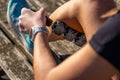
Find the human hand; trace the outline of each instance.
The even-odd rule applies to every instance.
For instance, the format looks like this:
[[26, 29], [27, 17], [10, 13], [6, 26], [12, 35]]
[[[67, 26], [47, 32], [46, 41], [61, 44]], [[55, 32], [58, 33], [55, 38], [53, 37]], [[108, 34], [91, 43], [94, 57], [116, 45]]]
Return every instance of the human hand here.
[[45, 18], [46, 14], [46, 10], [43, 8], [42, 8], [36, 12], [33, 12], [32, 10], [25, 8], [23, 8], [21, 12], [21, 16], [19, 18], [19, 23], [18, 23], [20, 30], [20, 32], [27, 34], [29, 34], [32, 27], [37, 26], [46, 26], [46, 16]]

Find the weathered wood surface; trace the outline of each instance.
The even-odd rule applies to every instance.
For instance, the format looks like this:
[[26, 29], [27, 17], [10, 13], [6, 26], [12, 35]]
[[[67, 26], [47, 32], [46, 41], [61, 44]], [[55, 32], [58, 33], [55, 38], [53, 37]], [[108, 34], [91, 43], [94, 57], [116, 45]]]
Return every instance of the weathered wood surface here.
[[0, 68], [0, 80], [11, 80], [9, 78], [4, 71], [3, 71], [1, 67]]
[[25, 56], [21, 55], [20, 51], [18, 50], [14, 44], [12, 44], [12, 43], [4, 34], [0, 29], [0, 65], [1, 67], [6, 73], [11, 80], [33, 80], [33, 72], [32, 67], [27, 61]]
[[2, 21], [0, 19], [0, 26], [1, 24], [0, 28], [6, 33], [4, 33], [9, 39], [10, 40], [11, 40], [14, 45], [18, 47], [16, 48], [18, 48], [22, 51], [25, 56], [26, 54], [26, 56], [32, 63], [33, 58], [32, 60], [32, 56], [31, 53], [28, 52], [26, 48], [22, 42], [13, 29], [12, 27], [11, 29], [11, 25], [10, 27], [6, 22], [6, 24]]
[[[10, 0], [0, 0], [0, 66], [2, 69], [6, 74], [9, 78], [9, 79], [3, 77], [5, 76], [0, 76], [0, 80], [10, 80], [8, 79], [13, 80], [34, 80], [33, 77], [33, 72], [32, 65], [28, 62], [32, 62], [32, 56], [28, 54], [28, 52], [17, 36], [14, 32], [12, 28], [9, 26], [6, 18], [7, 4], [7, 2]], [[1, 72], [0, 74], [2, 74]]]

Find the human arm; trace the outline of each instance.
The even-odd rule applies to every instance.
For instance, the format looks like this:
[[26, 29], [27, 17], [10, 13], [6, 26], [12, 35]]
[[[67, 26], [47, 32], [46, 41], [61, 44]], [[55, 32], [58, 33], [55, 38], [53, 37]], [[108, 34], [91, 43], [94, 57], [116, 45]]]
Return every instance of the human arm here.
[[45, 80], [46, 77], [49, 72], [52, 68], [56, 66], [56, 62], [54, 60], [52, 54], [51, 56], [51, 52], [48, 44], [47, 37], [48, 36], [44, 33], [38, 33], [36, 36], [35, 40], [34, 41], [34, 74], [35, 80]]
[[113, 66], [100, 56], [93, 50], [89, 44], [86, 44], [83, 48], [74, 54], [58, 66], [52, 69], [48, 75], [47, 80], [89, 80], [87, 79], [92, 80], [110, 80], [110, 79], [113, 75], [117, 73], [117, 71]]
[[[35, 47], [34, 50], [34, 66], [35, 80], [63, 80], [70, 79], [68, 80], [78, 79], [78, 78], [83, 80], [87, 79], [96, 80], [106, 80], [110, 78], [116, 73], [117, 73], [117, 70], [110, 64], [104, 59], [97, 54], [91, 47], [88, 42], [81, 50], [80, 50], [77, 52], [72, 56], [66, 60], [58, 66], [56, 66], [56, 64], [53, 58], [52, 58], [47, 39], [47, 35], [46, 34], [41, 32], [36, 35], [34, 42]], [[28, 21], [29, 22], [24, 22], [23, 18], [26, 19], [25, 16], [21, 16], [20, 19], [21, 22], [19, 22], [20, 27], [24, 29], [20, 30], [25, 33], [25, 32], [29, 32], [30, 28], [30, 26], [38, 25], [41, 26], [45, 25], [44, 19], [43, 21], [44, 17], [39, 17], [38, 19], [40, 18], [40, 20], [35, 19], [35, 21], [33, 17], [34, 22]], [[24, 10], [22, 14], [23, 15], [23, 14], [28, 16], [28, 15], [24, 13]], [[31, 22], [32, 25], [28, 24]], [[28, 9], [27, 11], [29, 12]], [[41, 14], [40, 12], [39, 14]], [[26, 21], [28, 20], [24, 20]], [[42, 20], [42, 22], [40, 21]], [[96, 75], [97, 74], [99, 75]]]
[[[82, 49], [77, 52], [72, 56], [58, 66], [57, 67], [51, 55], [50, 56], [51, 52], [49, 52], [49, 50], [48, 45], [45, 45], [47, 43], [43, 40], [44, 38], [40, 35], [42, 34], [38, 34], [36, 37], [35, 41], [36, 45], [37, 45], [35, 50], [38, 50], [34, 52], [34, 68], [35, 80], [78, 80], [76, 79], [85, 80], [89, 80], [87, 79], [94, 80], [110, 80], [110, 79], [113, 75], [117, 73], [117, 70], [109, 63], [104, 59], [101, 57], [95, 52], [94, 51], [89, 44], [85, 45]], [[47, 46], [47, 49], [45, 49], [46, 47]], [[41, 40], [42, 37], [42, 42]], [[39, 50], [38, 48], [39, 46]], [[39, 41], [36, 41], [37, 40]]]
[[[34, 43], [34, 66], [35, 80], [44, 80], [44, 79], [51, 68], [52, 67], [56, 66], [56, 64], [52, 57], [49, 46], [48, 45], [48, 34], [47, 34], [43, 32], [38, 32], [33, 41]], [[37, 26], [42, 27], [46, 27], [45, 22], [46, 24], [46, 20], [45, 17], [46, 13], [45, 9], [41, 8], [39, 11], [35, 12], [32, 11], [28, 9], [24, 8], [23, 7], [21, 14], [20, 18], [19, 16], [19, 21], [20, 31], [23, 33], [29, 34], [31, 30], [32, 27], [36, 27]]]
[[[72, 56], [69, 58], [59, 66], [53, 69], [49, 75], [48, 76], [48, 80], [51, 79], [56, 80], [54, 79], [58, 79], [67, 80], [68, 78], [71, 79], [75, 79], [77, 76], [78, 74], [79, 78], [79, 79], [84, 80], [111, 80], [111, 77], [113, 77], [113, 80], [119, 80], [119, 76], [120, 64], [119, 65], [120, 57], [119, 43], [120, 39], [120, 26], [119, 28], [120, 22], [120, 13], [119, 11], [116, 15], [108, 19], [95, 34], [90, 41], [90, 43], [87, 43], [82, 49], [77, 52]], [[65, 76], [64, 78], [64, 74], [68, 74], [68, 76]], [[69, 74], [73, 74], [71, 75], [69, 77]], [[61, 71], [62, 69], [63, 71], [63, 72]], [[54, 74], [57, 73], [59, 74]], [[74, 78], [70, 78], [71, 77], [72, 77]], [[113, 66], [114, 64], [114, 68]], [[64, 71], [65, 70], [67, 71]]]
[[[82, 49], [77, 52], [72, 56], [65, 61], [61, 64], [58, 66], [57, 67], [51, 55], [50, 54], [48, 46], [45, 41], [43, 35], [45, 35], [40, 33], [36, 36], [35, 43], [36, 46], [34, 50], [37, 50], [34, 53], [34, 68], [35, 80], [78, 80], [76, 79], [85, 80], [89, 79], [92, 80], [109, 80], [117, 71], [114, 67], [105, 60], [102, 58], [97, 54], [94, 51], [90, 46], [89, 44], [85, 45]], [[38, 48], [39, 46], [39, 50]], [[46, 78], [48, 79], [45, 79]]]
[[[92, 80], [109, 80], [115, 73], [116, 75], [117, 70], [110, 64], [105, 60], [102, 58], [95, 52], [94, 51], [89, 44], [85, 45], [82, 49], [77, 52], [72, 56], [58, 66], [56, 66], [55, 62], [52, 57], [50, 52], [49, 51], [48, 45], [46, 45], [46, 43], [44, 39], [43, 34], [39, 33], [36, 37], [35, 42], [36, 44], [34, 45], [37, 45], [34, 50], [37, 50], [34, 53], [34, 68], [35, 80], [78, 80], [76, 79], [85, 80], [89, 79]], [[41, 39], [42, 37], [42, 41]], [[39, 50], [38, 48], [39, 46]]]

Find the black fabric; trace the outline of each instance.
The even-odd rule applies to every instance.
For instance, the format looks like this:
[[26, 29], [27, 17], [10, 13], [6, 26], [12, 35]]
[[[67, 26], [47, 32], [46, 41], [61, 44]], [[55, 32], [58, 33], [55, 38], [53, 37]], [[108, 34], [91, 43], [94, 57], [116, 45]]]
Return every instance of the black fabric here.
[[53, 53], [55, 52], [51, 50], [52, 54], [53, 57], [57, 65], [64, 61], [66, 59], [70, 56], [72, 55], [70, 54], [60, 55], [56, 55], [56, 53]]
[[90, 41], [90, 44], [97, 53], [107, 60], [112, 64], [118, 69], [120, 70], [120, 12], [117, 12], [119, 13], [114, 16], [108, 19], [95, 34]]
[[55, 54], [57, 53], [53, 53], [55, 52], [51, 50], [52, 55], [56, 63], [57, 64], [59, 64], [63, 61]]

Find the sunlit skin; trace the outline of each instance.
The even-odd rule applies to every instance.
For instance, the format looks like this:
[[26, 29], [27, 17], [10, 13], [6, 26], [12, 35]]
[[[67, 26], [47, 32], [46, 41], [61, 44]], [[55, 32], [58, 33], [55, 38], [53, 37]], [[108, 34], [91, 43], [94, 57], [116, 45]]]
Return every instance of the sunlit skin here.
[[[57, 66], [51, 54], [50, 49], [48, 44], [48, 40], [52, 40], [61, 39], [56, 36], [58, 38], [54, 38], [55, 36], [55, 34], [51, 33], [50, 27], [49, 29], [49, 35], [43, 32], [39, 32], [36, 36], [34, 40], [34, 76], [35, 80], [111, 80], [113, 75], [119, 73], [117, 69], [107, 61], [97, 54], [88, 43], [85, 44], [83, 48], [79, 50], [70, 57], [64, 61], [64, 62]], [[115, 7], [115, 5], [113, 1], [111, 0], [71, 0], [60, 7], [51, 14], [50, 18], [54, 21], [55, 21], [58, 19], [63, 21], [72, 28], [80, 32], [84, 32], [86, 36], [88, 41], [89, 41], [92, 36], [98, 29], [103, 23], [106, 19], [99, 17], [111, 9]], [[45, 21], [46, 10], [43, 8], [36, 12], [32, 12], [31, 10], [24, 8], [23, 7], [21, 14], [20, 18], [19, 16], [19, 21], [20, 31], [24, 33], [29, 33], [32, 26], [45, 26], [46, 22]], [[105, 2], [105, 6], [104, 4]], [[59, 11], [59, 15], [58, 13]]]
[[[106, 19], [107, 18], [103, 18], [101, 17], [104, 13], [108, 13], [107, 12], [115, 7], [115, 3], [111, 0], [107, 1], [108, 0], [70, 0], [70, 1], [66, 3], [62, 6], [55, 10], [50, 16], [50, 17], [53, 21], [60, 20], [64, 21], [67, 25], [76, 30], [80, 32], [86, 33], [85, 34], [87, 38], [88, 41], [91, 37], [96, 31], [99, 27]], [[59, 15], [58, 13], [59, 11]]]

